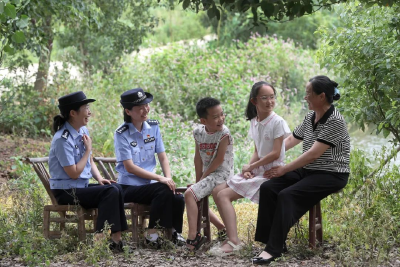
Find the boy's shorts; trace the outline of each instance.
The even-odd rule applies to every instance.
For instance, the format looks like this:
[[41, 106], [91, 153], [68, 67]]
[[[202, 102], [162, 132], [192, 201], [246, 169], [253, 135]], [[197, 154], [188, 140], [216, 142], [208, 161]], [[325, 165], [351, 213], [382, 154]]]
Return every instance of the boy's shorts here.
[[228, 177], [229, 177], [229, 173], [227, 172], [214, 172], [209, 175], [198, 182], [192, 185], [188, 190], [190, 190], [194, 197], [196, 201], [197, 202], [201, 200], [203, 198], [211, 194], [213, 189], [218, 185], [223, 183], [226, 182]]

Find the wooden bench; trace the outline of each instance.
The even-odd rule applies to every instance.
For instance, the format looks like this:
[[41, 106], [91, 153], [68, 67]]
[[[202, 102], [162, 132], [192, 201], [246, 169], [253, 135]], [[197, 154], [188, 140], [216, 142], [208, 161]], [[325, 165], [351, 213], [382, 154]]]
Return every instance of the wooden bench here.
[[[78, 237], [80, 241], [84, 241], [86, 238], [86, 233], [93, 233], [95, 232], [98, 213], [96, 209], [85, 209], [79, 205], [59, 205], [50, 188], [50, 181], [49, 183], [50, 176], [48, 170], [48, 157], [44, 157], [40, 158], [27, 158], [28, 162], [32, 165], [42, 183], [45, 188], [47, 193], [51, 200], [52, 205], [45, 205], [43, 211], [43, 231], [45, 238], [51, 239], [61, 237], [63, 231], [66, 223], [72, 223], [77, 224], [78, 232]], [[85, 221], [93, 221], [93, 227], [89, 229], [86, 229]], [[59, 230], [51, 230], [50, 227], [51, 223], [55, 223], [59, 225]], [[51, 214], [58, 214], [58, 217], [52, 217]]]

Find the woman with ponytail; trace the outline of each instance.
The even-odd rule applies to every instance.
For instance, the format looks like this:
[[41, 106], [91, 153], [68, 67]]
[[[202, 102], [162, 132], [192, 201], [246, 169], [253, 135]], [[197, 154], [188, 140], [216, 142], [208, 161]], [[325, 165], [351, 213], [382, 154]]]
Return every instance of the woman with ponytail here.
[[[89, 103], [94, 102], [94, 99], [87, 99], [84, 93], [80, 91], [62, 97], [58, 99], [59, 103], [60, 114], [54, 117], [54, 123], [53, 128], [55, 132], [51, 145], [49, 158], [50, 184], [53, 193], [59, 204], [64, 205], [68, 204], [73, 205], [78, 204], [85, 208], [98, 208], [98, 217], [96, 227], [96, 232], [101, 235], [106, 221], [111, 227], [111, 238], [110, 249], [114, 252], [123, 252], [123, 244], [121, 240], [121, 231], [127, 230], [127, 224], [124, 209], [124, 203], [122, 189], [119, 185], [114, 182], [102, 178], [91, 156], [92, 150], [92, 143], [86, 126], [92, 114], [89, 107]], [[89, 184], [89, 179], [93, 177], [98, 181], [98, 184]]]

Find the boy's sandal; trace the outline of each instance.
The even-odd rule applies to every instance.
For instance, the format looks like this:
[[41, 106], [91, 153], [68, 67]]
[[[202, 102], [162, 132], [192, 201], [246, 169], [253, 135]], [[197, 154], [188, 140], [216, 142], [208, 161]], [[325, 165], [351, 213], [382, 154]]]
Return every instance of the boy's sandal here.
[[230, 252], [226, 252], [221, 249], [221, 247], [218, 247], [211, 249], [209, 253], [214, 256], [217, 256], [222, 257], [231, 255], [236, 254], [243, 248], [243, 244], [241, 243], [238, 245], [236, 245], [232, 242], [228, 240], [227, 243], [228, 244], [232, 247], [232, 251]]
[[186, 242], [187, 245], [193, 246], [193, 248], [187, 247], [191, 250], [197, 250], [207, 241], [207, 237], [205, 236], [201, 236], [201, 234], [199, 233], [197, 233], [195, 239], [191, 240], [187, 239]]

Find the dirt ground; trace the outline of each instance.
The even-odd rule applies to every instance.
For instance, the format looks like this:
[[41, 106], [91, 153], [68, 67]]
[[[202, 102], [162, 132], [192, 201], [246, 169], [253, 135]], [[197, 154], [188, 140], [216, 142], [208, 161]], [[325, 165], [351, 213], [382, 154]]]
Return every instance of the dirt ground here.
[[1, 134], [0, 137], [0, 184], [8, 180], [13, 178], [13, 157], [19, 156], [24, 157], [39, 157], [44, 156], [48, 154], [48, 150], [50, 143], [50, 138], [42, 138], [34, 139]]
[[[167, 251], [163, 250], [156, 251], [152, 249], [138, 249], [129, 255], [120, 254], [111, 256], [111, 259], [96, 263], [96, 266], [118, 266], [120, 267], [131, 266], [155, 267], [162, 266], [251, 266], [251, 255], [243, 256], [230, 256], [223, 258], [219, 258], [208, 255], [206, 252], [199, 252], [195, 255], [181, 249], [171, 250]], [[48, 154], [50, 142], [50, 138], [40, 139], [32, 139], [21, 137], [15, 137], [8, 135], [0, 135], [0, 184], [10, 179], [14, 179], [13, 174], [13, 157], [17, 156], [28, 157], [41, 157]], [[328, 243], [324, 243], [324, 246], [314, 253], [303, 253], [298, 251], [298, 249], [289, 247], [289, 253], [285, 254], [283, 258], [270, 266], [310, 267], [313, 266], [329, 267], [338, 266], [372, 266], [368, 263], [341, 263], [332, 259], [332, 254], [334, 250]], [[81, 260], [80, 252], [76, 252], [71, 255], [62, 255], [53, 260], [48, 266], [57, 267], [67, 267], [90, 266], [83, 259]], [[20, 257], [4, 257], [4, 255], [0, 255], [0, 267], [13, 267], [26, 266]], [[396, 249], [390, 252], [390, 262], [381, 266], [400, 267], [400, 251]], [[260, 252], [262, 247], [254, 247], [251, 254], [256, 257]]]

